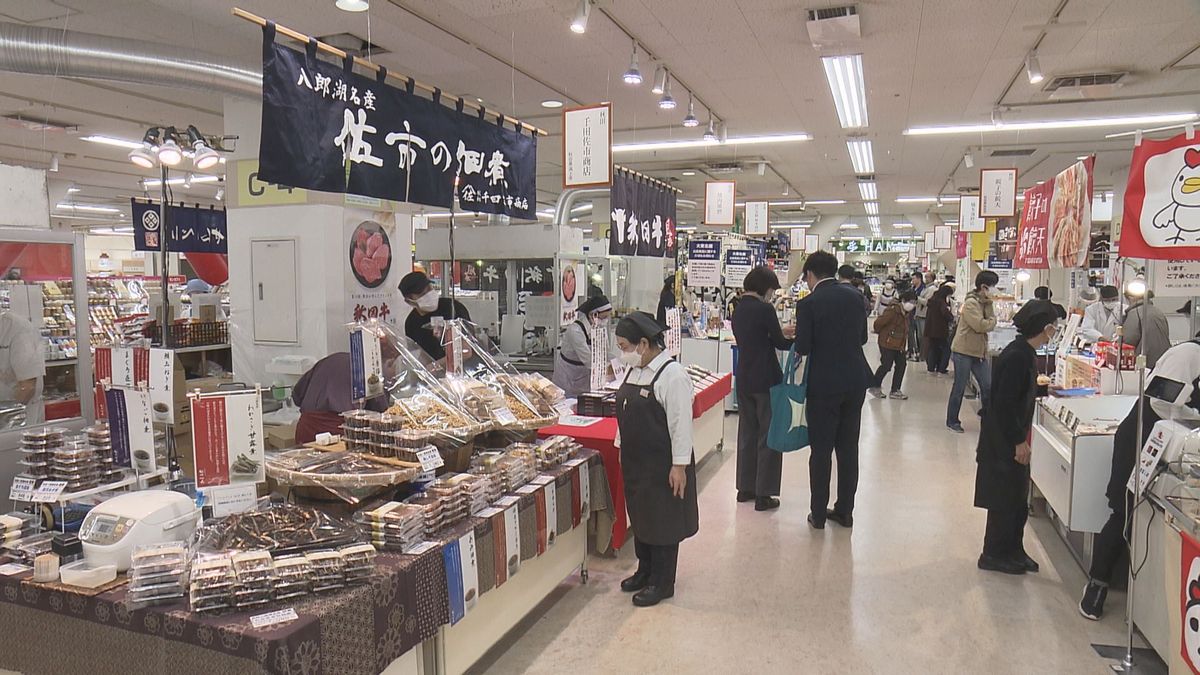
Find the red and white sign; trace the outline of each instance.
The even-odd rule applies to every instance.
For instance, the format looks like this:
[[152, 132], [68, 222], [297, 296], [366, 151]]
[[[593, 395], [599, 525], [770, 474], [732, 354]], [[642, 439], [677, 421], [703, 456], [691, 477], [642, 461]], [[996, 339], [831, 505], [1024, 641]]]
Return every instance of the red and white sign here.
[[1048, 228], [1049, 206], [1053, 193], [1053, 184], [1044, 183], [1024, 191], [1024, 205], [1019, 226], [1018, 241], [1013, 267], [1020, 269], [1048, 269]]
[[131, 388], [149, 382], [150, 351], [142, 347], [117, 347], [97, 347], [94, 354], [94, 364], [95, 382], [101, 382], [107, 379], [112, 386]]
[[1076, 163], [1056, 176], [1053, 182], [1048, 181], [1023, 192], [1025, 197], [1019, 230], [1014, 267], [1018, 269], [1066, 269], [1081, 268], [1085, 263], [1091, 235], [1091, 196], [1093, 189], [1093, 170], [1095, 158], [1093, 156]]
[[191, 396], [193, 448], [197, 489], [234, 484], [265, 481], [264, 440], [262, 421], [261, 395], [257, 390], [223, 395]]
[[969, 234], [965, 232], [959, 231], [956, 236], [956, 244], [955, 248], [956, 252], [956, 259], [959, 259], [967, 257], [969, 249]]
[[1182, 260], [1200, 260], [1200, 137], [1188, 138], [1186, 133], [1163, 141], [1144, 140], [1134, 148], [1128, 182], [1125, 193], [1119, 251], [1120, 257]]
[[1180, 640], [1182, 660], [1194, 674], [1200, 675], [1200, 543], [1181, 531], [1181, 558], [1180, 562], [1181, 584], [1180, 611], [1182, 636]]

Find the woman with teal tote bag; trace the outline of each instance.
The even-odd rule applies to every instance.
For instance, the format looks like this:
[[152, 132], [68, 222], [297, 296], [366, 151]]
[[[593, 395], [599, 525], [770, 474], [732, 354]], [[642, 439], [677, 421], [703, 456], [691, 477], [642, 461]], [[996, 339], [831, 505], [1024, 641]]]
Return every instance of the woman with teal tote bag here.
[[805, 360], [804, 374], [800, 383], [795, 384], [796, 358], [794, 345], [789, 351], [784, 371], [783, 382], [771, 388], [770, 392], [772, 417], [768, 433], [768, 447], [779, 452], [792, 452], [809, 446], [809, 439], [806, 412], [808, 360]]

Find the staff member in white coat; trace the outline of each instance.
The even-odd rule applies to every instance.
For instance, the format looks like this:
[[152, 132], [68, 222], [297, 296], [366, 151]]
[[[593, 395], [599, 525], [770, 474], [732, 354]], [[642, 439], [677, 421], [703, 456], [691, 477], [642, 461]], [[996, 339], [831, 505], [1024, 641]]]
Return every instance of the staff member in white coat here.
[[576, 321], [566, 326], [560, 336], [560, 343], [555, 355], [552, 381], [562, 389], [568, 398], [575, 398], [591, 389], [590, 375], [592, 366], [592, 338], [593, 330], [606, 330], [613, 311], [612, 305], [604, 295], [598, 295], [588, 299], [578, 308]]
[[1123, 320], [1117, 287], [1107, 285], [1100, 288], [1100, 301], [1088, 306], [1084, 311], [1084, 316], [1078, 334], [1086, 341], [1090, 343], [1113, 340]]
[[45, 416], [42, 396], [43, 378], [45, 374], [44, 355], [42, 340], [36, 328], [27, 320], [12, 312], [4, 312], [0, 317], [0, 401], [23, 405], [25, 414], [24, 425], [33, 426], [43, 423]]
[[671, 359], [665, 352], [663, 334], [666, 329], [647, 313], [636, 312], [619, 320], [615, 330], [621, 359], [630, 369], [617, 394], [618, 437], [627, 510], [635, 535], [635, 550], [638, 560], [637, 572], [620, 583], [624, 592], [635, 592], [633, 603], [638, 607], [652, 606], [674, 595], [679, 543], [698, 532], [698, 510], [695, 465], [692, 441], [692, 384], [683, 365]]

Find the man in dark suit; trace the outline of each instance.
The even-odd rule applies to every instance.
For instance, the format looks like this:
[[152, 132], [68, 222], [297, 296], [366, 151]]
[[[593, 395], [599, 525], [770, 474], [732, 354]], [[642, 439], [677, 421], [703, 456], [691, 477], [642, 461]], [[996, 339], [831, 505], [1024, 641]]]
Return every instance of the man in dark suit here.
[[[809, 358], [808, 371], [807, 419], [809, 428], [811, 511], [807, 520], [815, 529], [824, 529], [827, 519], [848, 528], [853, 526], [853, 509], [858, 480], [858, 464], [861, 411], [872, 374], [862, 349], [868, 338], [865, 308], [859, 290], [834, 280], [838, 267], [837, 258], [826, 252], [816, 252], [808, 257], [803, 266], [802, 277], [812, 292], [796, 305], [795, 349]], [[832, 460], [836, 453], [838, 470], [837, 499], [832, 510], [828, 509]]]

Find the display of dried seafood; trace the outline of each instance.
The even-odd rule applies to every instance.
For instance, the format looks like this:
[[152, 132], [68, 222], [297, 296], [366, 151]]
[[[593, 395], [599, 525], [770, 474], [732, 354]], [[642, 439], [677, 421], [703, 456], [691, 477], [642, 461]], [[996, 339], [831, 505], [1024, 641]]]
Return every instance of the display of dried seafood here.
[[260, 510], [231, 515], [203, 527], [198, 534], [199, 549], [203, 551], [246, 551], [260, 549], [276, 554], [346, 545], [357, 541], [357, 529], [351, 524], [315, 508], [290, 504], [272, 504]]

